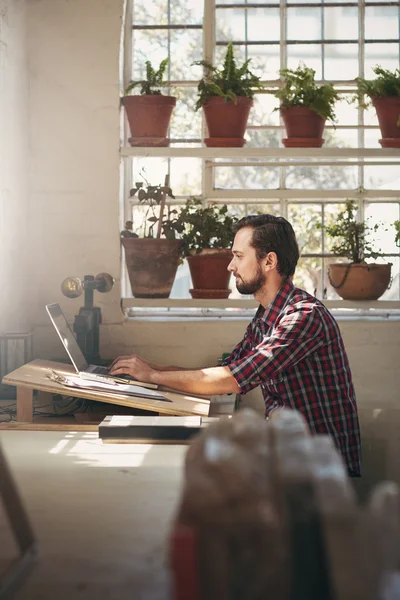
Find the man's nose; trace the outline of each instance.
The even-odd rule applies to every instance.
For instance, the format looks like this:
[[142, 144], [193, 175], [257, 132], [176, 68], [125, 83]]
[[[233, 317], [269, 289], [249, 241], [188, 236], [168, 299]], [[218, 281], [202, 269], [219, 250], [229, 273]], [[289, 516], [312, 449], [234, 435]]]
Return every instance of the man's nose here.
[[232, 259], [229, 264], [228, 263], [227, 269], [229, 272], [233, 272], [234, 270], [233, 264], [234, 258], [232, 258]]

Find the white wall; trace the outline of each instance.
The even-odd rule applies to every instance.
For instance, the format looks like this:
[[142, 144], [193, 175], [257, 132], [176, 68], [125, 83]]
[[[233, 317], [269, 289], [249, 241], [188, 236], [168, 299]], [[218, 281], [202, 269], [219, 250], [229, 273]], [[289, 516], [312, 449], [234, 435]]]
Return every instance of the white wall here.
[[[119, 50], [123, 0], [36, 0], [28, 3], [28, 43], [30, 86], [31, 192], [31, 224], [34, 240], [34, 288], [30, 296], [33, 324], [48, 323], [43, 305], [52, 301], [60, 301], [69, 316], [75, 314], [83, 299], [72, 301], [62, 296], [59, 286], [65, 277], [108, 272], [119, 279], [120, 250], [119, 241], [119, 96], [118, 74]], [[114, 291], [105, 296], [97, 295], [96, 301], [104, 308], [103, 313], [106, 321], [120, 320], [118, 284]]]
[[[61, 295], [60, 282], [68, 275], [81, 276], [106, 271], [119, 280], [120, 271], [119, 218], [119, 104], [118, 63], [123, 0], [35, 0], [28, 3], [28, 31], [29, 101], [26, 97], [23, 27], [23, 2], [14, 0], [12, 14], [13, 28], [2, 30], [0, 84], [6, 95], [0, 94], [0, 117], [7, 129], [7, 145], [1, 144], [2, 164], [8, 166], [6, 178], [0, 184], [2, 208], [1, 220], [3, 249], [14, 258], [12, 265], [3, 259], [2, 275], [9, 279], [12, 293], [2, 300], [3, 314], [10, 316], [10, 306], [24, 307], [34, 327], [35, 356], [40, 357], [60, 357], [64, 354], [44, 312], [44, 305], [51, 301], [59, 301], [71, 321], [82, 304], [82, 298], [70, 301]], [[102, 355], [110, 358], [123, 353], [139, 352], [151, 360], [196, 367], [213, 364], [222, 353], [231, 349], [243, 333], [246, 323], [187, 323], [123, 322], [119, 304], [119, 281], [113, 292], [104, 295], [96, 294], [96, 302], [102, 309], [104, 324], [101, 331]], [[400, 375], [400, 322], [356, 322], [342, 321], [341, 326], [350, 359], [360, 407], [370, 416], [374, 407], [397, 407], [399, 403]], [[26, 147], [30, 149], [31, 174], [29, 219], [27, 215]], [[20, 246], [21, 232], [25, 235], [28, 229], [32, 232], [33, 242]], [[12, 61], [6, 52], [10, 44], [19, 47]], [[257, 391], [248, 401], [262, 409]], [[29, 105], [29, 133], [26, 127], [27, 101]], [[11, 1], [0, 4], [10, 11]], [[17, 115], [22, 114], [22, 121], [17, 121]]]
[[30, 330], [29, 315], [26, 310], [27, 300], [31, 286], [29, 278], [31, 269], [31, 242], [29, 222], [29, 187], [28, 150], [30, 142], [28, 122], [29, 99], [28, 88], [26, 44], [26, 23], [25, 0], [0, 0], [0, 188], [0, 234], [1, 244], [0, 279], [2, 286], [0, 297], [0, 334], [11, 333], [25, 333]]

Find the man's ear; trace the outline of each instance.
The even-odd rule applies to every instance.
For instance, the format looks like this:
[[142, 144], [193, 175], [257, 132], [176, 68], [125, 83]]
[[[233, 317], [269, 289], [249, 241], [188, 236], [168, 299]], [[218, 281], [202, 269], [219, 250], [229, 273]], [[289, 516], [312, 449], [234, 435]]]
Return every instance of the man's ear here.
[[278, 258], [276, 253], [274, 252], [270, 252], [264, 257], [263, 261], [265, 270], [270, 271], [274, 269], [277, 269], [278, 265]]

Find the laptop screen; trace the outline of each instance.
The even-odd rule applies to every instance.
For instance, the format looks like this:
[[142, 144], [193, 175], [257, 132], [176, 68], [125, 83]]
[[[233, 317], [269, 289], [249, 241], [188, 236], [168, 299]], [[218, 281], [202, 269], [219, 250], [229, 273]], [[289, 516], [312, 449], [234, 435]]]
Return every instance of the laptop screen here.
[[72, 331], [69, 326], [65, 317], [58, 303], [54, 303], [46, 306], [46, 309], [64, 347], [69, 356], [74, 367], [77, 372], [83, 371], [89, 366], [78, 344]]

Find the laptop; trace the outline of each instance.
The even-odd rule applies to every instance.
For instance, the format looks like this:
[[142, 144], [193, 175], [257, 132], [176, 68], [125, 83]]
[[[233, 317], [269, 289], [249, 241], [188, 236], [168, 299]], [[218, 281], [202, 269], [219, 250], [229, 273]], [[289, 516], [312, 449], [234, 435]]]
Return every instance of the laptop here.
[[109, 373], [107, 367], [88, 364], [64, 315], [58, 303], [46, 305], [46, 310], [55, 329], [67, 353], [76, 372], [84, 379], [92, 380], [102, 382], [110, 380], [153, 389], [159, 388], [156, 384], [140, 382], [126, 376], [116, 376]]

